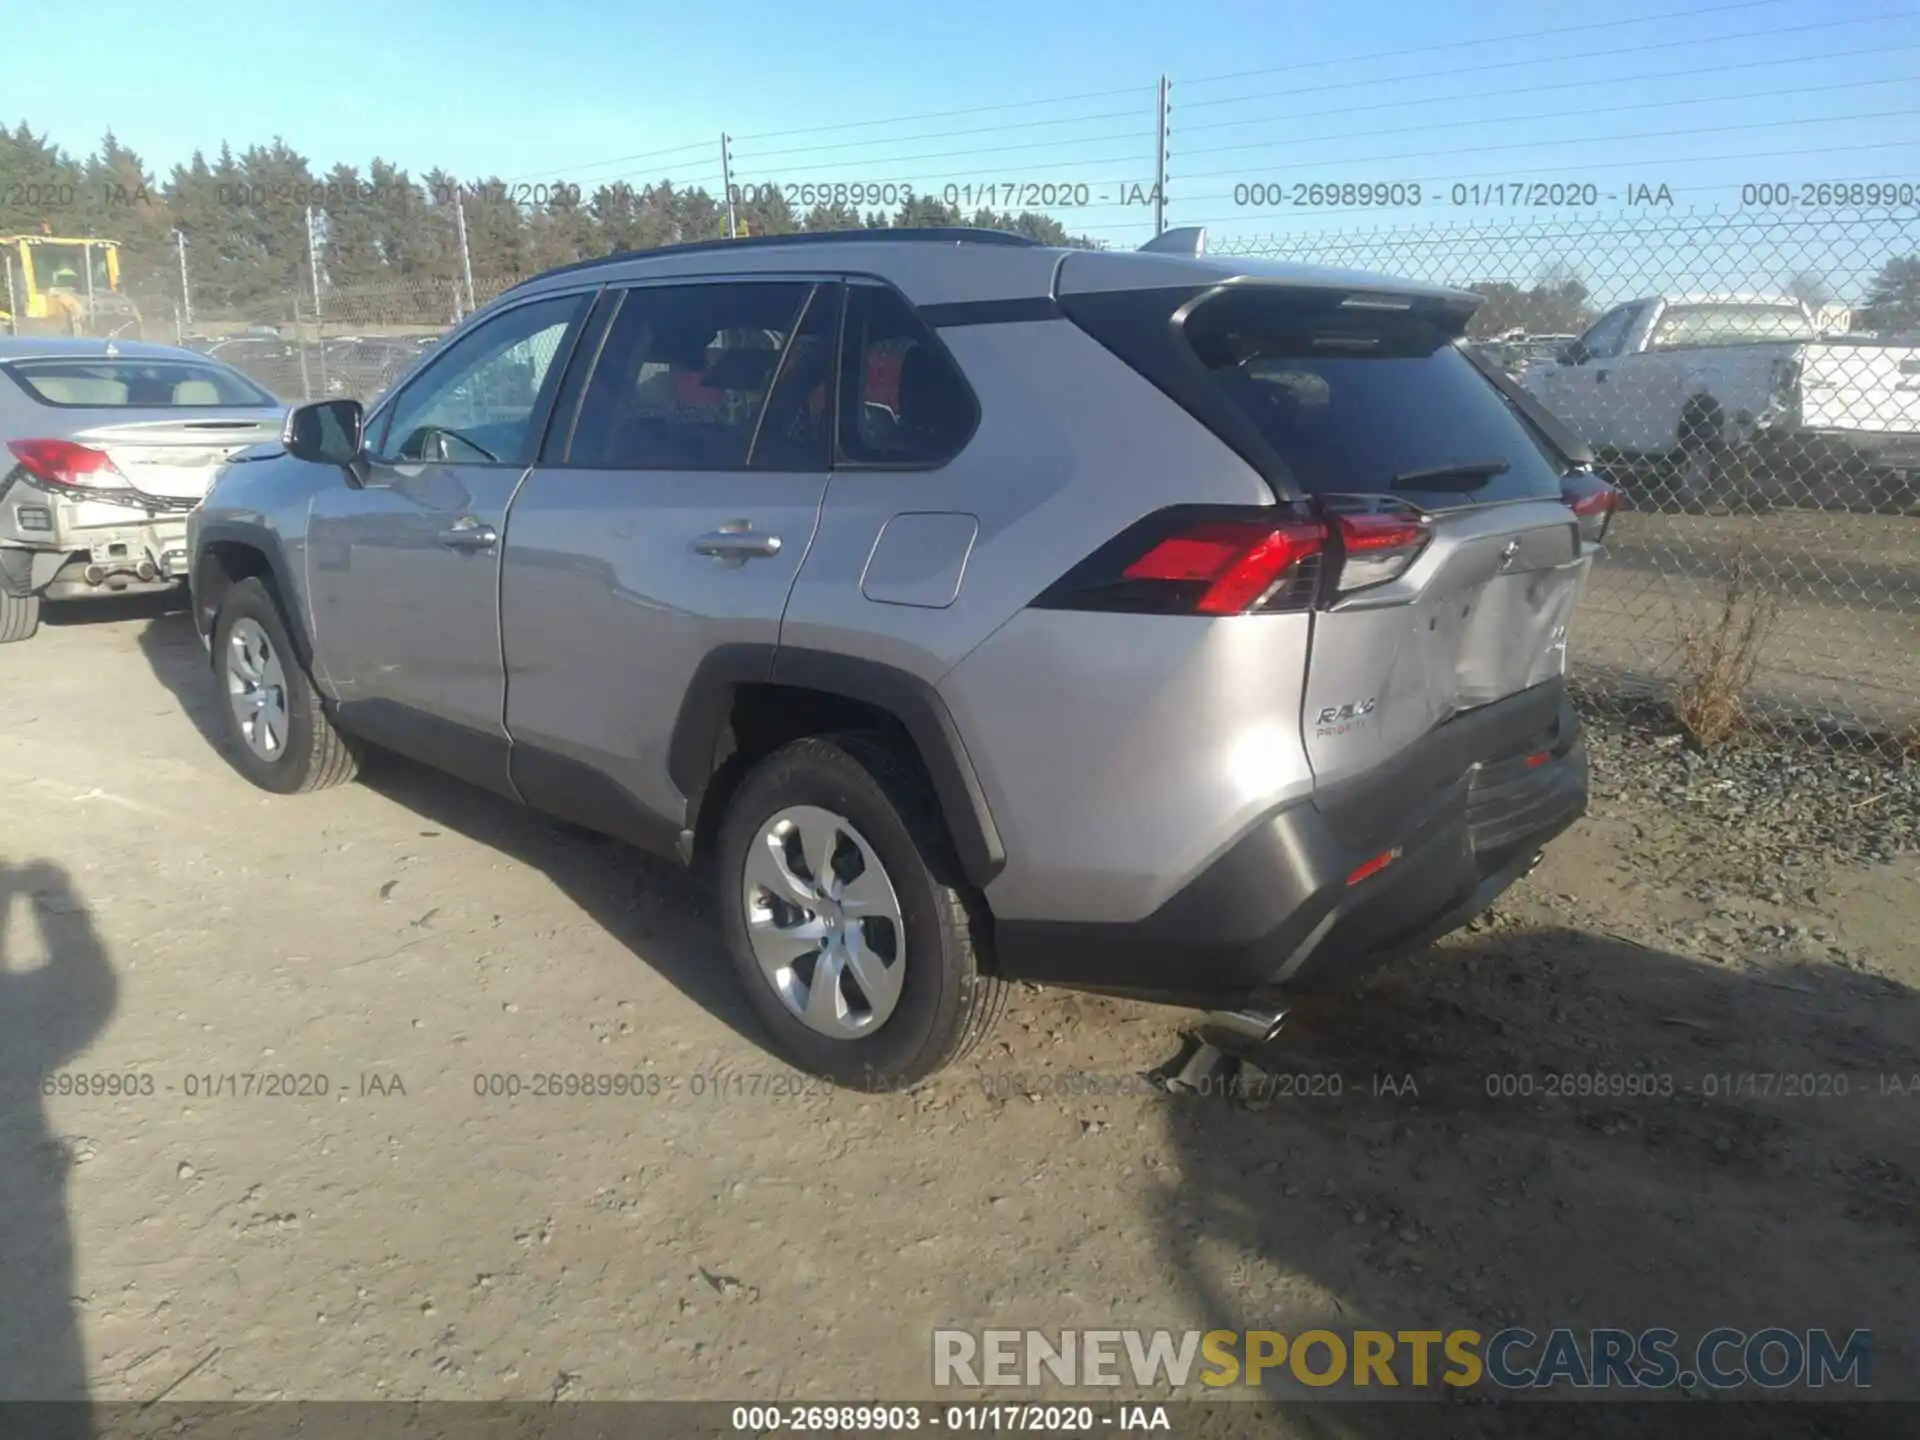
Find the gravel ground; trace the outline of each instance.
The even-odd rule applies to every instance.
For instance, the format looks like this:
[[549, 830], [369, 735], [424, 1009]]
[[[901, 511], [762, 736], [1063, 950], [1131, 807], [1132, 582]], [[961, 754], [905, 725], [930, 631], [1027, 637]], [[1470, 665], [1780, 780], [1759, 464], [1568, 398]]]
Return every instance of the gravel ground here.
[[[1023, 993], [984, 1052], [910, 1096], [820, 1091], [769, 1056], [677, 874], [398, 760], [372, 765], [360, 785], [291, 800], [254, 792], [211, 750], [205, 665], [184, 616], [114, 607], [62, 616], [0, 665], [0, 1397], [199, 1400], [929, 1396], [932, 1326], [1449, 1328], [1453, 1325], [1872, 1328], [1876, 1393], [1920, 1400], [1914, 1317], [1920, 1263], [1920, 792], [1911, 769], [1761, 748], [1697, 756], [1652, 730], [1597, 725], [1593, 813], [1484, 919], [1354, 995], [1303, 1007], [1257, 1063], [1268, 1076], [1321, 1078], [1232, 1098], [1179, 1092], [1158, 1079], [1185, 1053], [1190, 1014], [1060, 993]], [[656, 1074], [681, 1086], [647, 1102], [477, 1096], [476, 1076], [554, 1071]], [[322, 1073], [329, 1094], [275, 1099], [184, 1093], [190, 1075]], [[1268, 1433], [1350, 1437], [1408, 1432], [1408, 1421], [1334, 1403], [1291, 1415]], [[1824, 1409], [1776, 1411], [1763, 1433], [1912, 1434], [1909, 1411], [1837, 1419]], [[41, 1094], [45, 1078], [150, 1074], [153, 1095]], [[1655, 1095], [1552, 1092], [1564, 1075], [1663, 1081]], [[1519, 1434], [1572, 1433], [1565, 1410], [1528, 1410]], [[1514, 1405], [1454, 1407], [1478, 1427]], [[1633, 1433], [1631, 1412], [1606, 1410], [1609, 1433]], [[689, 1076], [727, 1077], [695, 1099]]]

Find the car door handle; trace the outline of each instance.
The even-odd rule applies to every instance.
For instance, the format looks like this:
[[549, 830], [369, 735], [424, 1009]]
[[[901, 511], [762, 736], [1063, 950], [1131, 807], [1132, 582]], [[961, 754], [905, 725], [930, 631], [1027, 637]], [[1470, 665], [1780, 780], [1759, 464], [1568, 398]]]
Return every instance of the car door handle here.
[[498, 532], [494, 527], [481, 523], [477, 518], [469, 516], [455, 521], [452, 525], [440, 531], [437, 538], [441, 545], [458, 550], [483, 550], [491, 548], [498, 543]]
[[1597, 383], [1603, 383], [1607, 380], [1608, 371], [1604, 369], [1596, 370], [1595, 378]]
[[692, 546], [698, 553], [738, 562], [754, 557], [774, 556], [781, 549], [782, 541], [778, 535], [752, 530], [747, 521], [729, 523], [699, 537]]

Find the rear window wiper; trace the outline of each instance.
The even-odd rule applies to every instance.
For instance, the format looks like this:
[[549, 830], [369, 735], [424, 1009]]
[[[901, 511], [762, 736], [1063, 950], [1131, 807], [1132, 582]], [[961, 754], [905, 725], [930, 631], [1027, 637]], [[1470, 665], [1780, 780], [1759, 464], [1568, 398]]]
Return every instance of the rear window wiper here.
[[1511, 468], [1508, 461], [1498, 458], [1486, 458], [1411, 470], [1396, 475], [1389, 484], [1391, 489], [1474, 489]]

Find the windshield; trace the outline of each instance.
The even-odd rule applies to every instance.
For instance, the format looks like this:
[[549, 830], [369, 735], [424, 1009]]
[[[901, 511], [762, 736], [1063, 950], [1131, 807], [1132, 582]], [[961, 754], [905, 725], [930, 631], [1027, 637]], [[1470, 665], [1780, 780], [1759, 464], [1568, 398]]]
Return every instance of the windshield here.
[[1796, 306], [1772, 304], [1673, 305], [1664, 311], [1650, 339], [1650, 349], [1699, 347], [1767, 341], [1800, 341], [1816, 339], [1814, 329], [1804, 312]]
[[36, 286], [43, 291], [59, 289], [81, 293], [87, 289], [86, 266], [89, 262], [89, 251], [93, 270], [93, 285], [96, 290], [110, 288], [104, 248], [74, 244], [34, 244], [27, 247], [32, 264]]
[[90, 408], [166, 409], [278, 407], [277, 399], [232, 370], [185, 360], [118, 358], [67, 358], [15, 361], [3, 368], [36, 401], [50, 406]]

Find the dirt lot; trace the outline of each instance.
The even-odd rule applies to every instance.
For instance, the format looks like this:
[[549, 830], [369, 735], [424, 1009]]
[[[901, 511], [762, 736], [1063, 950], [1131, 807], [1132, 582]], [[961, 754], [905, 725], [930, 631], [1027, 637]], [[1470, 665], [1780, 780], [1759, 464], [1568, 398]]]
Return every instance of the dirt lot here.
[[[0, 654], [0, 1397], [342, 1398], [907, 1397], [931, 1394], [929, 1329], [939, 1324], [1071, 1327], [1627, 1326], [1873, 1329], [1875, 1391], [1920, 1398], [1915, 1316], [1920, 1243], [1920, 784], [1863, 763], [1763, 754], [1703, 759], [1624, 727], [1597, 732], [1594, 812], [1490, 918], [1356, 997], [1300, 1013], [1263, 1063], [1323, 1093], [1251, 1105], [1168, 1092], [1145, 1077], [1179, 1055], [1188, 1014], [1059, 994], [1023, 993], [989, 1050], [912, 1096], [821, 1093], [769, 1056], [677, 874], [395, 759], [374, 764], [361, 785], [294, 800], [252, 791], [208, 745], [205, 663], [183, 615], [99, 607], [55, 615], [37, 639]], [[550, 1072], [659, 1075], [651, 1098], [482, 1098], [475, 1078]], [[1560, 1074], [1672, 1077], [1670, 1096], [1548, 1099]], [[43, 1078], [133, 1075], [134, 1096], [42, 1095]], [[224, 1093], [225, 1076], [309, 1076], [291, 1097]], [[1817, 1077], [1814, 1095], [1783, 1095], [1773, 1076]]]

